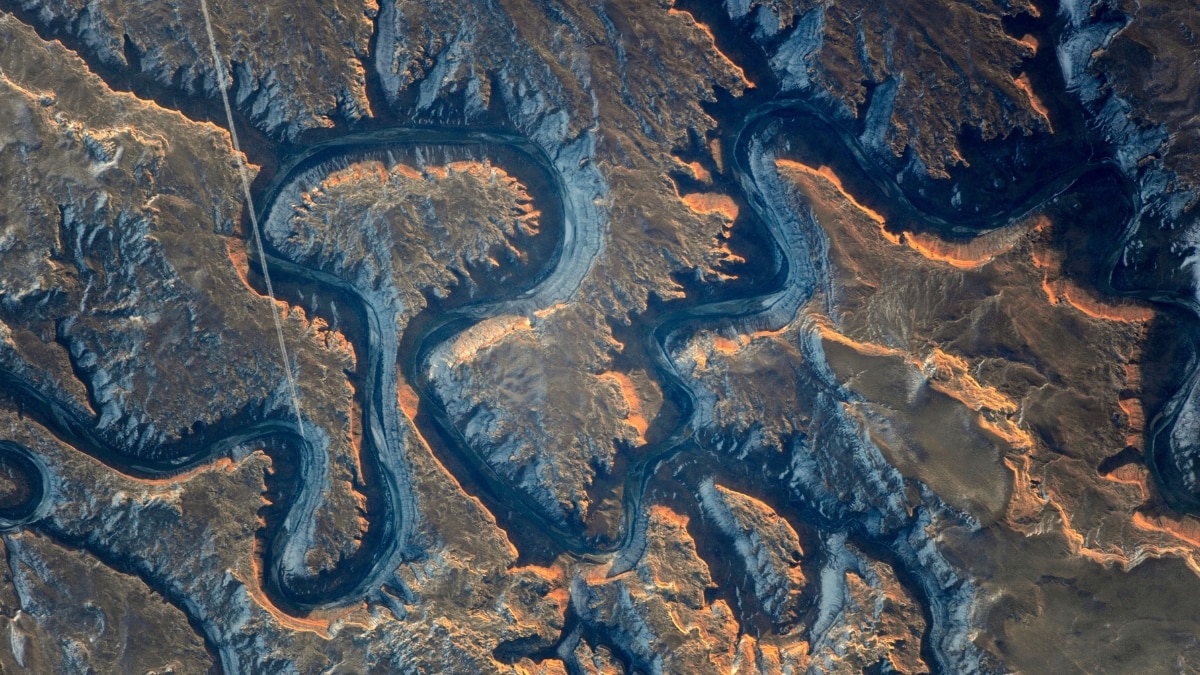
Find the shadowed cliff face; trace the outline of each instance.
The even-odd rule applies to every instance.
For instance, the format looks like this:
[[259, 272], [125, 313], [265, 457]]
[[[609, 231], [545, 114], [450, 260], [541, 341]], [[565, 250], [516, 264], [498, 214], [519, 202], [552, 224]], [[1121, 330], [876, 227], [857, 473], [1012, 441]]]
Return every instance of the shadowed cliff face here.
[[1188, 112], [1200, 89], [1196, 71], [1192, 64], [1196, 47], [1197, 17], [1188, 8], [1167, 3], [1112, 3], [1111, 8], [1099, 7], [1091, 11], [1094, 16], [1115, 10], [1126, 17], [1126, 26], [1118, 31], [1091, 66], [1095, 73], [1110, 80], [1113, 93], [1129, 105], [1128, 115], [1140, 126], [1159, 127], [1170, 135], [1155, 151], [1162, 156], [1166, 167], [1179, 175], [1188, 188], [1195, 190], [1197, 178], [1196, 149], [1198, 129], [1194, 115]]
[[842, 2], [829, 4], [802, 2], [779, 3], [725, 2], [728, 19], [765, 53], [767, 70], [761, 77], [774, 79], [783, 92], [804, 92], [829, 104], [844, 119], [853, 119], [864, 144], [883, 158], [906, 154], [912, 168], [945, 178], [947, 168], [966, 163], [959, 136], [964, 132], [986, 139], [1049, 129], [1047, 114], [1022, 69], [1038, 48], [1037, 42], [1005, 31], [1004, 19], [1038, 11], [1028, 2], [991, 2], [956, 4], [889, 2]]
[[[269, 4], [230, 3], [212, 5], [214, 30], [226, 71], [234, 82], [231, 96], [253, 126], [277, 138], [294, 139], [299, 133], [362, 119], [370, 114], [364, 69], [378, 6], [373, 2], [298, 5], [294, 3]], [[216, 97], [218, 84], [198, 4], [186, 6], [137, 1], [92, 5], [85, 2], [32, 0], [7, 3], [11, 8], [23, 11], [44, 33], [69, 38], [100, 67], [112, 68], [139, 88], [172, 98], [195, 95]]]
[[[659, 673], [1184, 672], [1200, 668], [1195, 599], [1200, 588], [1200, 471], [1194, 121], [1197, 12], [1178, 3], [636, 1], [210, 4], [217, 47], [232, 77], [233, 120], [246, 143], [265, 252], [251, 236], [200, 13], [191, 4], [0, 1], [0, 518], [0, 625], [11, 634], [0, 669], [42, 671]], [[278, 312], [293, 364], [280, 361], [270, 312]], [[296, 375], [301, 427], [292, 416], [284, 369]]]

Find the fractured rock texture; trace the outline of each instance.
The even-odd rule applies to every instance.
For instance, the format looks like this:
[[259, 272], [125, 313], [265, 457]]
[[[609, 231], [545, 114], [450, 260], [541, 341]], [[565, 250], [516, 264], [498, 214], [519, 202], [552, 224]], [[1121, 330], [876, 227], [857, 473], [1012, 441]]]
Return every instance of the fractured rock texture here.
[[18, 672], [862, 673], [1189, 672], [1200, 669], [1200, 350], [1196, 124], [1200, 13], [1184, 2], [1103, 0], [940, 2], [543, 0], [209, 3], [256, 205], [244, 202], [199, 5], [178, 2], [0, 0], [0, 510], [0, 670]]

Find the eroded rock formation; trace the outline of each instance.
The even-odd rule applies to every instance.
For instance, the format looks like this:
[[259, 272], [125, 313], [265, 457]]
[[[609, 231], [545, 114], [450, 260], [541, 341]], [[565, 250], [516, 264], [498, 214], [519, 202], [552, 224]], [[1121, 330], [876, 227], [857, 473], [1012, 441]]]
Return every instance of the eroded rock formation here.
[[[631, 2], [210, 3], [216, 48], [231, 78], [232, 122], [226, 122], [200, 7], [167, 3], [0, 0], [0, 397], [0, 623], [10, 638], [0, 652], [4, 672], [505, 672], [509, 673], [1154, 672], [1200, 668], [1195, 601], [1200, 580], [1200, 473], [1196, 194], [1194, 8], [1171, 2]], [[244, 203], [228, 123], [242, 136], [255, 206]], [[293, 361], [280, 360], [273, 311]]]

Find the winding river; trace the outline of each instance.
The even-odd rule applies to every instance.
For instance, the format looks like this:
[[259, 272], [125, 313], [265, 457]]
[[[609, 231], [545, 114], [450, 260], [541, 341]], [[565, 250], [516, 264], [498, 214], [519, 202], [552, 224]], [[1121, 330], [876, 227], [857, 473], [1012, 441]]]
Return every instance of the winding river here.
[[[127, 474], [157, 478], [169, 476], [267, 439], [290, 447], [300, 459], [291, 503], [263, 553], [266, 586], [279, 605], [294, 612], [357, 602], [380, 587], [404, 558], [415, 517], [416, 500], [405, 456], [405, 438], [396, 393], [401, 376], [416, 391], [435, 428], [436, 432], [472, 475], [524, 521], [541, 530], [563, 552], [591, 560], [618, 554], [613, 574], [634, 564], [644, 529], [643, 496], [657, 468], [678, 452], [695, 447], [697, 393], [672, 356], [676, 346], [700, 329], [736, 332], [779, 329], [794, 320], [822, 279], [811, 258], [822, 233], [814, 219], [767, 198], [766, 180], [777, 180], [769, 144], [778, 133], [803, 142], [796, 130], [807, 126], [837, 135], [848, 159], [864, 173], [893, 209], [921, 227], [958, 236], [1009, 226], [1101, 172], [1120, 179], [1129, 213], [1122, 236], [1113, 246], [1098, 283], [1105, 292], [1181, 307], [1196, 316], [1200, 309], [1191, 298], [1157, 291], [1114, 289], [1111, 280], [1123, 246], [1136, 235], [1142, 206], [1137, 186], [1109, 159], [1082, 163], [1035, 189], [1017, 205], [967, 217], [922, 211], [888, 172], [835, 120], [803, 100], [776, 100], [757, 105], [725, 137], [732, 186], [741, 192], [769, 246], [776, 271], [770, 283], [745, 297], [674, 309], [655, 319], [645, 332], [645, 346], [665, 396], [676, 406], [678, 421], [662, 440], [639, 450], [624, 479], [623, 520], [617, 540], [601, 544], [549, 517], [531, 495], [500, 475], [463, 435], [430, 384], [430, 362], [439, 347], [487, 319], [504, 315], [524, 315], [570, 300], [602, 251], [603, 223], [579, 211], [562, 174], [543, 148], [520, 136], [500, 131], [426, 128], [364, 132], [309, 146], [286, 158], [261, 200], [260, 221], [267, 223], [276, 209], [289, 207], [279, 198], [298, 177], [331, 159], [402, 146], [461, 146], [487, 154], [494, 148], [525, 159], [544, 175], [550, 195], [535, 196], [543, 208], [549, 203], [562, 227], [552, 256], [527, 287], [505, 297], [461, 305], [416, 323], [413, 335], [396, 335], [394, 308], [380, 306], [351, 281], [288, 259], [279, 250], [268, 251], [265, 262], [279, 278], [298, 280], [351, 303], [365, 331], [362, 400], [363, 456], [377, 480], [378, 508], [368, 515], [368, 532], [359, 553], [331, 574], [313, 580], [288, 569], [288, 551], [321, 499], [319, 482], [306, 479], [323, 451], [305, 441], [288, 418], [251, 419], [246, 415], [220, 423], [157, 453], [163, 460], [138, 460], [96, 434], [94, 420], [82, 418], [15, 372], [0, 370], [0, 383], [20, 400], [24, 408], [61, 440]], [[1172, 506], [1194, 511], [1200, 507], [1198, 496], [1186, 493], [1171, 473], [1169, 432], [1198, 376], [1193, 362], [1187, 384], [1152, 423], [1147, 442], [1147, 462]], [[50, 488], [47, 469], [32, 450], [0, 441], [0, 456], [30, 479], [26, 502], [0, 510], [0, 526], [10, 529], [37, 523]]]

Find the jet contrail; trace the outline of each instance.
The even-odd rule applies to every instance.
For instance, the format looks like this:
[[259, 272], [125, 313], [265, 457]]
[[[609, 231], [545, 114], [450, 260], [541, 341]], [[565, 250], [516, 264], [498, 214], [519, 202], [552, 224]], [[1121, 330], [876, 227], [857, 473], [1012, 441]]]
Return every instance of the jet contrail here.
[[199, 0], [218, 80], [218, 84], [228, 123], [228, 128], [239, 172], [248, 210], [254, 238], [258, 251], [267, 294], [272, 303], [271, 312], [276, 331], [285, 374], [300, 436], [306, 439], [297, 390], [286, 345], [281, 321], [266, 260], [262, 237], [251, 193], [250, 183], [238, 140], [231, 108], [227, 92], [229, 82], [217, 48], [206, 0]]

